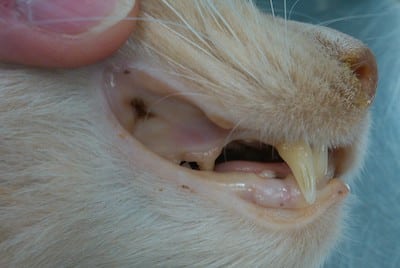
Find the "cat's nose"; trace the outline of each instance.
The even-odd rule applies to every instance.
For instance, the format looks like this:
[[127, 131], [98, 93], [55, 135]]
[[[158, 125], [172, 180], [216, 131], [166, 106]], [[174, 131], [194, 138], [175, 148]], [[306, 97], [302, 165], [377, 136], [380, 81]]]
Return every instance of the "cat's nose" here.
[[354, 104], [359, 107], [368, 107], [372, 102], [375, 96], [378, 79], [378, 73], [377, 66], [374, 55], [368, 47], [358, 40], [340, 32], [327, 28], [321, 27], [315, 28], [315, 26], [311, 32], [314, 36], [329, 54], [341, 62], [345, 63], [348, 68], [352, 71], [356, 79], [355, 82], [359, 82], [358, 84], [348, 85], [356, 91], [356, 96], [353, 100]]
[[378, 73], [377, 66], [374, 55], [369, 48], [360, 41], [346, 34], [340, 32], [333, 29], [319, 26], [311, 26], [307, 24], [299, 23], [294, 23], [290, 25], [296, 31], [309, 36], [311, 40], [315, 41], [321, 45], [323, 51], [329, 55], [333, 59], [345, 64], [347, 69], [348, 67], [355, 77], [350, 77], [345, 81], [348, 83], [347, 90], [355, 90], [351, 100], [356, 107], [365, 108], [371, 104], [375, 96], [378, 82]]
[[372, 103], [373, 100], [376, 93], [378, 78], [377, 64], [376, 63], [375, 58], [370, 49], [364, 46], [359, 47], [341, 55], [341, 61], [345, 62], [351, 69], [361, 84], [361, 95], [364, 95], [368, 105]]

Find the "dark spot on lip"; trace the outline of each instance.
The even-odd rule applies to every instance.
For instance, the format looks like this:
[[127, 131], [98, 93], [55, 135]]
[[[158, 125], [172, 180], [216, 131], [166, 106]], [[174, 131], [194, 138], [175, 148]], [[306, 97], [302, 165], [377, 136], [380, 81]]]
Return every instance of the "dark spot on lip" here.
[[136, 98], [131, 101], [131, 105], [133, 108], [136, 115], [138, 119], [142, 119], [149, 118], [154, 116], [155, 115], [149, 112], [147, 106], [143, 100], [139, 98]]
[[132, 73], [128, 70], [124, 70], [123, 74], [124, 73], [125, 74], [129, 74]]
[[181, 188], [185, 190], [187, 190], [191, 193], [192, 193], [196, 192], [189, 187], [190, 186], [185, 185], [181, 185]]

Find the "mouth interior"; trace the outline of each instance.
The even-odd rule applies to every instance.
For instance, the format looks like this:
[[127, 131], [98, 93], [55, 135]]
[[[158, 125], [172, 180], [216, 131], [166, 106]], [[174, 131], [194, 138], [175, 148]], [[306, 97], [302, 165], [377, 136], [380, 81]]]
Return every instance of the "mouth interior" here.
[[222, 152], [218, 157], [215, 162], [216, 165], [222, 163], [230, 161], [245, 161], [271, 163], [283, 163], [284, 161], [280, 156], [277, 150], [271, 145], [266, 144], [261, 142], [253, 141], [233, 141], [225, 146], [222, 151]]
[[[287, 173], [287, 167], [285, 170], [286, 172], [282, 172], [282, 166], [286, 166], [285, 162], [279, 154], [277, 150], [274, 146], [259, 141], [245, 140], [234, 140], [222, 148], [221, 152], [215, 160], [213, 171], [218, 172], [238, 171], [241, 172], [255, 172], [264, 166], [264, 168], [268, 167], [270, 172], [271, 177], [273, 171], [273, 178], [283, 179]], [[201, 170], [200, 165], [194, 161], [181, 161], [179, 165], [194, 170]], [[270, 165], [263, 165], [268, 164]]]

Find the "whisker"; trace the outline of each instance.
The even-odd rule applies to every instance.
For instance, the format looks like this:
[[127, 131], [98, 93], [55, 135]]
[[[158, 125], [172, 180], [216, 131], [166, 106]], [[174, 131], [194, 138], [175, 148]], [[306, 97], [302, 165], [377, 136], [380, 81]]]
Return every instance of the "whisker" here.
[[196, 48], [198, 49], [207, 55], [211, 57], [213, 56], [206, 50], [193, 41], [189, 39], [182, 34], [174, 30], [170, 27], [169, 27], [165, 24], [159, 24], [164, 27], [168, 30], [173, 33], [184, 41]]
[[97, 16], [99, 17], [94, 16], [92, 17], [79, 17], [71, 18], [65, 19], [67, 18], [57, 19], [44, 19], [36, 20], [32, 19], [28, 20], [31, 25], [39, 26], [55, 24], [59, 23], [74, 22], [95, 22], [103, 20], [106, 17], [102, 16]]
[[[334, 23], [345, 21], [353, 20], [364, 19], [380, 17], [384, 17], [384, 16], [393, 12], [393, 9], [388, 9], [387, 11], [374, 13], [367, 14], [357, 15], [346, 16], [329, 20], [328, 20], [318, 23], [318, 25], [323, 26], [327, 26]], [[400, 8], [396, 8], [399, 9], [400, 9]]]
[[[144, 22], [157, 23], [161, 25], [168, 25], [185, 29], [189, 30], [201, 41], [206, 45], [209, 44], [205, 41], [207, 38], [205, 35], [195, 31], [189, 24], [184, 24], [166, 20], [158, 19], [148, 16], [150, 17], [127, 17], [122, 20], [125, 21], [135, 21]], [[95, 22], [103, 20], [106, 17], [102, 16], [94, 17], [78, 17], [65, 19], [51, 19], [31, 20], [29, 23], [33, 26], [42, 26], [55, 24], [59, 23], [74, 22]], [[0, 19], [1, 22], [5, 22], [1, 17]]]
[[163, 1], [163, 2], [170, 10], [174, 12], [174, 13], [184, 24], [187, 28], [189, 30], [197, 37], [199, 41], [200, 41], [210, 49], [209, 45], [203, 38], [185, 19], [180, 13], [167, 2], [164, 0]]
[[[268, 65], [269, 63], [265, 53], [265, 50], [261, 48], [261, 46], [260, 42], [257, 41], [257, 37], [259, 37], [259, 35], [253, 34], [249, 34], [248, 37], [252, 40], [252, 44], [254, 44], [256, 51], [257, 51], [260, 58], [260, 60], [263, 64], [264, 65]], [[262, 22], [260, 21], [260, 17], [259, 13], [255, 13], [253, 16], [254, 19], [256, 23], [256, 25], [262, 25]], [[250, 3], [255, 9], [256, 7], [253, 1], [250, 1]], [[262, 83], [257, 79], [256, 81], [260, 84]]]
[[225, 27], [229, 32], [236, 40], [240, 42], [240, 40], [236, 34], [236, 33], [233, 29], [225, 19], [219, 11], [215, 6], [214, 4], [213, 4], [209, 1], [207, 1], [207, 2], [212, 10], [218, 17], [221, 20]]
[[[293, 11], [289, 12], [291, 15], [295, 15], [299, 17], [300, 18], [306, 19], [308, 21], [313, 24], [316, 24], [320, 22], [320, 21], [316, 19], [317, 18], [311, 16], [306, 13], [301, 12], [297, 11]], [[275, 8], [274, 11], [276, 12], [283, 13], [284, 11], [284, 10], [279, 8]], [[265, 7], [264, 6], [262, 10], [265, 12], [266, 11], [271, 11], [267, 8]], [[291, 16], [289, 17], [288, 15], [288, 20], [292, 19], [291, 18]], [[297, 0], [298, 3], [301, 0]]]
[[400, 29], [396, 29], [384, 35], [379, 36], [375, 35], [372, 37], [364, 37], [363, 40], [365, 42], [369, 41], [380, 40], [389, 39], [394, 37], [397, 38], [400, 33]]
[[172, 93], [160, 98], [149, 106], [147, 114], [145, 120], [147, 120], [149, 115], [151, 114], [152, 108], [153, 107], [157, 106], [155, 105], [159, 105], [163, 102], [168, 100], [169, 99], [179, 96], [193, 96], [206, 98], [213, 99], [213, 97], [212, 96], [201, 93], [188, 93], [178, 92], [176, 93]]
[[[216, 85], [212, 83], [207, 79], [203, 77], [199, 74], [193, 71], [184, 65], [183, 65], [175, 60], [169, 56], [163, 53], [144, 41], [141, 41], [141, 44], [148, 49], [152, 51], [162, 57], [168, 62], [176, 67], [180, 68], [181, 70], [194, 75], [192, 76], [187, 75], [180, 73], [172, 72], [164, 70], [163, 71], [163, 72], [174, 75], [175, 76], [184, 78], [190, 81], [195, 81], [193, 82], [201, 83], [203, 86], [216, 87]], [[159, 71], [161, 70], [159, 69], [155, 69]]]
[[285, 0], [283, 1], [284, 5], [284, 19], [286, 23], [287, 20], [287, 1]]
[[289, 11], [288, 19], [290, 20], [292, 15], [292, 14], [296, 14], [294, 12], [294, 9], [296, 6], [300, 1], [301, 0], [296, 0], [291, 7]]
[[[229, 133], [225, 139], [223, 144], [225, 145], [228, 144], [229, 141], [233, 135], [235, 131], [239, 128], [243, 121], [247, 120], [250, 116], [249, 116], [241, 119], [236, 122], [234, 127], [231, 129]], [[227, 157], [226, 149], [224, 146], [223, 153], [224, 159], [226, 162], [228, 158]]]
[[176, 61], [172, 58], [165, 54], [161, 52], [146, 42], [144, 41], [140, 41], [141, 44], [148, 49], [154, 52], [165, 59], [170, 63], [171, 63], [185, 71], [191, 72], [192, 71], [185, 66]]
[[271, 9], [272, 16], [275, 17], [275, 12], [273, 2], [273, 0], [269, 0], [270, 5]]
[[[234, 54], [229, 52], [229, 50], [224, 51], [225, 48], [226, 47], [222, 44], [221, 46], [219, 43], [215, 43], [213, 44], [226, 54], [234, 64], [239, 68], [241, 72], [245, 73], [249, 76], [256, 82], [260, 81], [259, 80], [255, 74], [253, 73], [247, 68], [243, 64]], [[256, 41], [255, 43], [257, 43]]]
[[289, 55], [288, 38], [288, 27], [287, 10], [287, 2], [288, 1], [284, 0], [284, 17], [285, 27], [284, 32], [285, 30], [284, 35], [284, 42], [286, 49], [288, 52]]

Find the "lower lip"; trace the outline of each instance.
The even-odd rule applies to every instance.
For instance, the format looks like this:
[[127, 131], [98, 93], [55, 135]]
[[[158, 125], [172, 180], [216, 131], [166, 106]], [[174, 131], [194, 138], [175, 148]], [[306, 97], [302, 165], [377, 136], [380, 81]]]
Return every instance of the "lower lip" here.
[[317, 191], [317, 197], [315, 203], [311, 204], [306, 203], [296, 185], [293, 185], [294, 179], [279, 180], [275, 179], [259, 180], [259, 184], [248, 182], [242, 176], [242, 181], [246, 181], [245, 183], [236, 182], [230, 183], [227, 182], [218, 184], [225, 193], [230, 192], [230, 194], [221, 195], [220, 201], [255, 222], [267, 228], [282, 229], [288, 229], [301, 227], [314, 221], [335, 206], [339, 207], [340, 204], [345, 198], [349, 192], [349, 188], [339, 179], [332, 179], [321, 189]]

